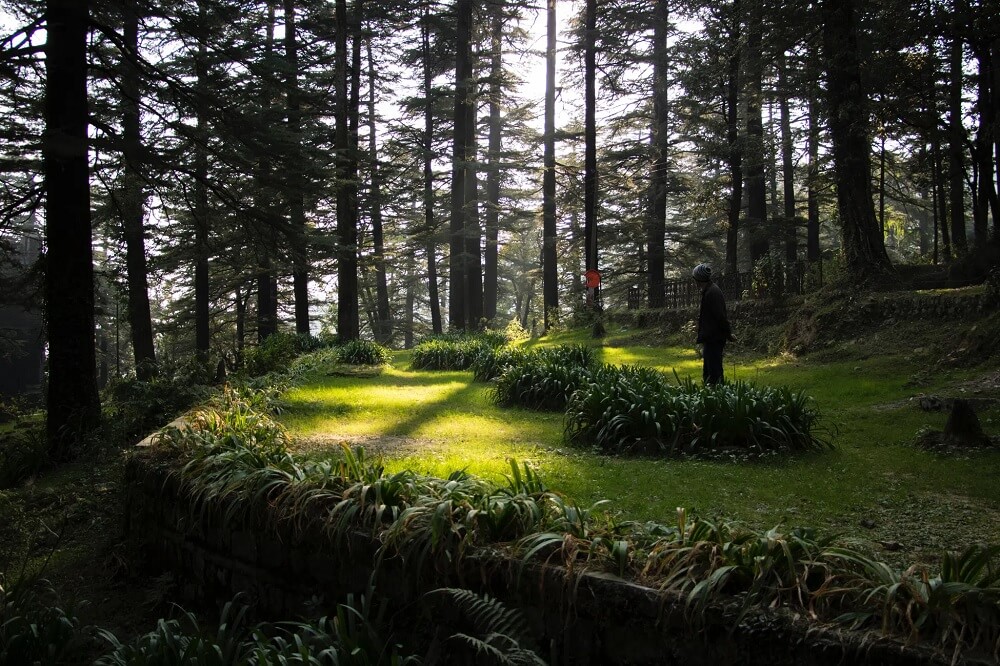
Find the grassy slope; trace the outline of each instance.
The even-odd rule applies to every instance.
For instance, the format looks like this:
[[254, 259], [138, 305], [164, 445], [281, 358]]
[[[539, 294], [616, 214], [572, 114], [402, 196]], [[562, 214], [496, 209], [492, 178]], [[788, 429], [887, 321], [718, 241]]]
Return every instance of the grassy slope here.
[[[473, 382], [469, 372], [410, 372], [407, 352], [397, 353], [393, 366], [377, 378], [321, 377], [288, 395], [289, 408], [282, 418], [315, 456], [337, 440], [360, 443], [386, 457], [389, 469], [409, 468], [442, 476], [458, 468], [498, 480], [507, 470], [506, 458], [533, 462], [549, 485], [585, 503], [608, 498], [621, 518], [670, 522], [676, 506], [688, 507], [706, 515], [736, 518], [761, 529], [782, 522], [848, 532], [888, 545], [887, 557], [901, 561], [934, 560], [939, 549], [980, 541], [1000, 542], [1000, 450], [947, 458], [908, 446], [920, 427], [943, 428], [946, 414], [921, 412], [908, 399], [920, 393], [954, 394], [956, 383], [982, 375], [984, 369], [943, 371], [915, 388], [907, 383], [927, 365], [927, 356], [948, 340], [931, 340], [923, 355], [914, 355], [911, 344], [894, 344], [918, 335], [933, 338], [938, 332], [897, 327], [803, 358], [737, 355], [725, 365], [729, 376], [804, 390], [815, 398], [836, 449], [826, 454], [752, 464], [612, 458], [569, 447], [562, 440], [562, 415], [492, 407], [486, 385]], [[700, 373], [700, 362], [692, 349], [679, 346], [652, 347], [635, 342], [640, 336], [614, 330], [601, 349], [603, 362], [648, 365], [683, 375]], [[1000, 409], [980, 413], [987, 434], [1000, 435]], [[553, 336], [543, 344], [588, 341], [578, 333]]]

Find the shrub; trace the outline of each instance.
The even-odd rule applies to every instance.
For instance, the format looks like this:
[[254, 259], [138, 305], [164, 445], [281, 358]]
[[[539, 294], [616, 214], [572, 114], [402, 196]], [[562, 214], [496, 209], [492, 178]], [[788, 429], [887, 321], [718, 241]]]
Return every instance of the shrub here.
[[[572, 393], [587, 381], [591, 374], [590, 366], [593, 360], [593, 350], [582, 345], [535, 349], [520, 355], [513, 355], [507, 359], [508, 364], [499, 376], [490, 396], [500, 406], [518, 406], [542, 410], [564, 410]], [[485, 375], [488, 364], [484, 362], [483, 366]]]
[[24, 577], [8, 582], [0, 573], [0, 664], [60, 664], [83, 663], [90, 647], [90, 640], [84, 631], [74, 610], [65, 610], [55, 605], [56, 595], [51, 585], [45, 580], [35, 577]]
[[389, 362], [391, 354], [387, 348], [375, 342], [355, 339], [337, 347], [337, 359], [342, 363], [357, 365], [383, 365]]
[[17, 486], [26, 479], [35, 475], [50, 463], [43, 423], [26, 423], [21, 427], [0, 433], [0, 490]]
[[603, 451], [613, 453], [709, 454], [734, 448], [753, 453], [823, 449], [828, 445], [815, 434], [819, 415], [803, 393], [794, 393], [786, 388], [759, 387], [743, 382], [701, 387], [688, 380], [675, 386], [668, 383], [664, 375], [648, 368], [604, 366], [573, 396], [567, 407], [565, 431], [568, 441], [592, 444]]
[[164, 372], [148, 380], [130, 378], [113, 381], [104, 392], [103, 408], [105, 413], [105, 423], [114, 430], [110, 433], [114, 440], [124, 443], [131, 443], [175, 418], [194, 405], [204, 401], [211, 395], [211, 387], [183, 375], [172, 375]]
[[323, 346], [319, 340], [309, 335], [278, 332], [269, 336], [258, 346], [245, 349], [242, 361], [242, 373], [249, 376], [258, 376], [273, 372], [279, 372], [286, 369], [293, 359], [301, 354], [316, 350]]
[[474, 359], [471, 367], [476, 381], [490, 381], [502, 375], [508, 368], [521, 362], [533, 352], [521, 347], [513, 347], [503, 346], [484, 348]]
[[451, 338], [436, 338], [425, 341], [414, 347], [410, 363], [415, 370], [465, 370], [470, 368], [479, 354], [494, 347], [488, 341], [479, 336], [464, 336]]

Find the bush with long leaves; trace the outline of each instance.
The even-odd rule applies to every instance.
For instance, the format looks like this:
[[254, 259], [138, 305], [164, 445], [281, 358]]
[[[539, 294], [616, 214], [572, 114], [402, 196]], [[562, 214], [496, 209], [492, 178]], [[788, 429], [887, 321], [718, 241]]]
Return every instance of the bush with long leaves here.
[[592, 372], [594, 353], [591, 348], [581, 345], [534, 349], [521, 355], [510, 357], [491, 390], [491, 398], [497, 404], [504, 407], [517, 406], [541, 410], [561, 411], [565, 409], [571, 395], [580, 387], [588, 382]]
[[391, 357], [390, 351], [385, 347], [373, 341], [355, 339], [337, 347], [337, 358], [342, 363], [357, 365], [374, 365], [379, 366], [388, 363]]
[[418, 370], [466, 370], [470, 368], [477, 357], [483, 352], [491, 348], [490, 343], [479, 337], [471, 336], [452, 339], [433, 339], [422, 342], [412, 349], [411, 366]]
[[753, 452], [820, 450], [829, 445], [817, 436], [818, 413], [803, 393], [794, 393], [785, 387], [759, 387], [742, 381], [703, 387], [689, 381], [671, 384], [663, 374], [648, 368], [633, 366], [603, 366], [573, 394], [566, 408], [565, 433], [569, 441], [592, 445], [607, 453], [629, 453], [697, 454], [715, 452], [735, 447]]

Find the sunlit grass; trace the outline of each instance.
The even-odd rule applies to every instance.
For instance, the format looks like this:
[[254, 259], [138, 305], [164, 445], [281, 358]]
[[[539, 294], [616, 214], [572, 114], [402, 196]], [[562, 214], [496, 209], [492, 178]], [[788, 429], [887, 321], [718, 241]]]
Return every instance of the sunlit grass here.
[[[738, 351], [726, 360], [726, 377], [802, 390], [815, 399], [827, 437], [837, 448], [829, 453], [750, 463], [613, 458], [570, 447], [563, 440], [563, 415], [495, 407], [489, 399], [488, 385], [472, 381], [472, 372], [419, 372], [409, 370], [406, 353], [396, 354], [393, 367], [374, 378], [321, 376], [289, 393], [282, 420], [300, 439], [323, 436], [401, 439], [409, 445], [385, 448], [389, 470], [408, 469], [443, 476], [460, 469], [498, 481], [509, 471], [508, 457], [535, 464], [547, 484], [584, 503], [610, 498], [613, 511], [628, 519], [669, 521], [677, 506], [692, 508], [698, 513], [741, 520], [756, 528], [769, 527], [781, 521], [845, 531], [856, 530], [860, 518], [896, 512], [925, 511], [952, 501], [973, 502], [992, 517], [1000, 510], [1000, 452], [976, 452], [957, 458], [941, 457], [907, 445], [922, 427], [943, 428], [947, 414], [922, 412], [906, 400], [917, 393], [935, 391], [948, 382], [974, 375], [973, 371], [944, 371], [918, 390], [905, 384], [921, 367], [920, 361], [888, 355], [823, 363], [789, 356], [747, 358]], [[584, 343], [599, 346], [599, 362], [648, 366], [700, 378], [702, 364], [693, 347], [604, 346], [576, 333], [545, 340], [540, 344]], [[1000, 542], [1000, 519], [990, 518], [973, 531], [980, 540]], [[990, 434], [997, 434], [999, 419], [990, 411], [982, 423]], [[896, 538], [887, 517], [885, 539]], [[951, 515], [937, 520], [959, 520]]]

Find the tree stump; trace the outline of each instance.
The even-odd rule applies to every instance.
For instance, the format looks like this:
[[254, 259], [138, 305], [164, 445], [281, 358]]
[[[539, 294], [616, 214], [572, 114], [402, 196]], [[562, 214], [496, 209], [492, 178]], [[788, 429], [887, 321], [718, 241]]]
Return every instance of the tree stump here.
[[969, 401], [965, 399], [954, 399], [952, 407], [944, 431], [945, 438], [952, 443], [964, 445], [989, 445], [990, 441], [983, 431], [978, 417]]

